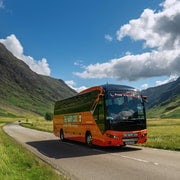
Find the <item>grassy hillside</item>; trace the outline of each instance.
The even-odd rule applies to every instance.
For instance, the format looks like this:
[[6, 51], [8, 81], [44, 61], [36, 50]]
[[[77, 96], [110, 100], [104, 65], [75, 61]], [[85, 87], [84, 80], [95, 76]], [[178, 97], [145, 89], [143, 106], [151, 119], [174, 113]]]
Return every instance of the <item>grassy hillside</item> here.
[[158, 105], [156, 105], [151, 108], [147, 110], [147, 117], [150, 118], [175, 118], [180, 119], [180, 96], [178, 96], [174, 98], [171, 102], [163, 103], [162, 103]]
[[0, 105], [0, 111], [6, 111], [6, 107], [1, 105], [6, 103], [7, 107], [11, 105], [18, 107], [22, 109], [43, 115], [47, 112], [52, 112], [53, 110], [54, 102], [61, 99], [72, 96], [76, 94], [76, 92], [65, 84], [64, 81], [46, 76], [40, 75], [32, 71], [23, 61], [16, 58], [0, 43], [0, 70], [1, 74], [0, 83], [0, 101], [2, 102]]
[[160, 86], [152, 87], [142, 91], [142, 95], [143, 94], [147, 96], [148, 96], [148, 101], [147, 106], [148, 108], [152, 108], [154, 106], [162, 104], [162, 105], [165, 104], [172, 102], [178, 96], [180, 96], [180, 77], [175, 81], [171, 82]]
[[148, 98], [148, 103], [146, 104], [147, 110], [147, 117], [150, 118], [180, 118], [180, 78], [177, 79], [177, 80], [163, 85], [151, 88], [149, 88], [146, 90], [142, 91], [142, 94], [146, 95]]

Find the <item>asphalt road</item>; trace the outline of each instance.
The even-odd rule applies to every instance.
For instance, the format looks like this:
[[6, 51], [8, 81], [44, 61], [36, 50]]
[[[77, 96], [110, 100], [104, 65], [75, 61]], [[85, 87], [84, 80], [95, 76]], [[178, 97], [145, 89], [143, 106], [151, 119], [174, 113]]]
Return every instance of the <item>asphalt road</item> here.
[[83, 144], [70, 141], [62, 143], [51, 133], [43, 132], [22, 127], [17, 123], [5, 125], [4, 127], [4, 131], [16, 140], [42, 159], [50, 164], [56, 169], [62, 172], [66, 177], [70, 177], [71, 179], [86, 180], [128, 180], [180, 180], [180, 152], [178, 152], [139, 147], [129, 146], [121, 148], [101, 148], [97, 147], [92, 149], [87, 147]]

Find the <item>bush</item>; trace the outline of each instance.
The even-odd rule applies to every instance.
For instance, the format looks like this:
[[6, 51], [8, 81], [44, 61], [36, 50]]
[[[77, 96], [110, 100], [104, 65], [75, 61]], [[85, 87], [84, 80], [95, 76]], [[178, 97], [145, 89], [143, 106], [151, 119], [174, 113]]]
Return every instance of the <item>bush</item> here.
[[51, 113], [46, 113], [44, 118], [46, 119], [44, 120], [51, 121], [53, 118], [53, 114]]

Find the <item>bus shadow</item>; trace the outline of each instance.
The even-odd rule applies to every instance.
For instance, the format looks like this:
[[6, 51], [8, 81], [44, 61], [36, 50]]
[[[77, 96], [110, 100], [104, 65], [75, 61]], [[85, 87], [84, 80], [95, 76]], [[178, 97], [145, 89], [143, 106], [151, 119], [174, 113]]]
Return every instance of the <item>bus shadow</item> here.
[[95, 146], [92, 148], [87, 147], [84, 143], [82, 143], [71, 141], [61, 142], [58, 140], [44, 140], [46, 141], [41, 141], [27, 142], [28, 145], [34, 148], [42, 154], [48, 157], [57, 159], [66, 158], [78, 157], [87, 156], [104, 154], [113, 153], [129, 152], [133, 151], [137, 151], [141, 150], [141, 147], [130, 146], [120, 147], [101, 147]]

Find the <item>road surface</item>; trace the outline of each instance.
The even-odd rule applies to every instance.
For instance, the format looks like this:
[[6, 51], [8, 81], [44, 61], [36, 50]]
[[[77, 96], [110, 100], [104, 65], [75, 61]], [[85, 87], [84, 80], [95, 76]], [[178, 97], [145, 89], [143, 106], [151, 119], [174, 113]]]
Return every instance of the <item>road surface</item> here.
[[75, 180], [134, 180], [180, 180], [180, 152], [179, 152], [138, 147], [129, 146], [121, 148], [89, 148], [82, 144], [69, 141], [62, 143], [51, 133], [44, 132], [21, 127], [18, 123], [8, 124], [9, 125], [4, 126], [4, 131], [16, 140], [42, 159], [50, 164], [56, 169], [62, 172], [65, 176]]

